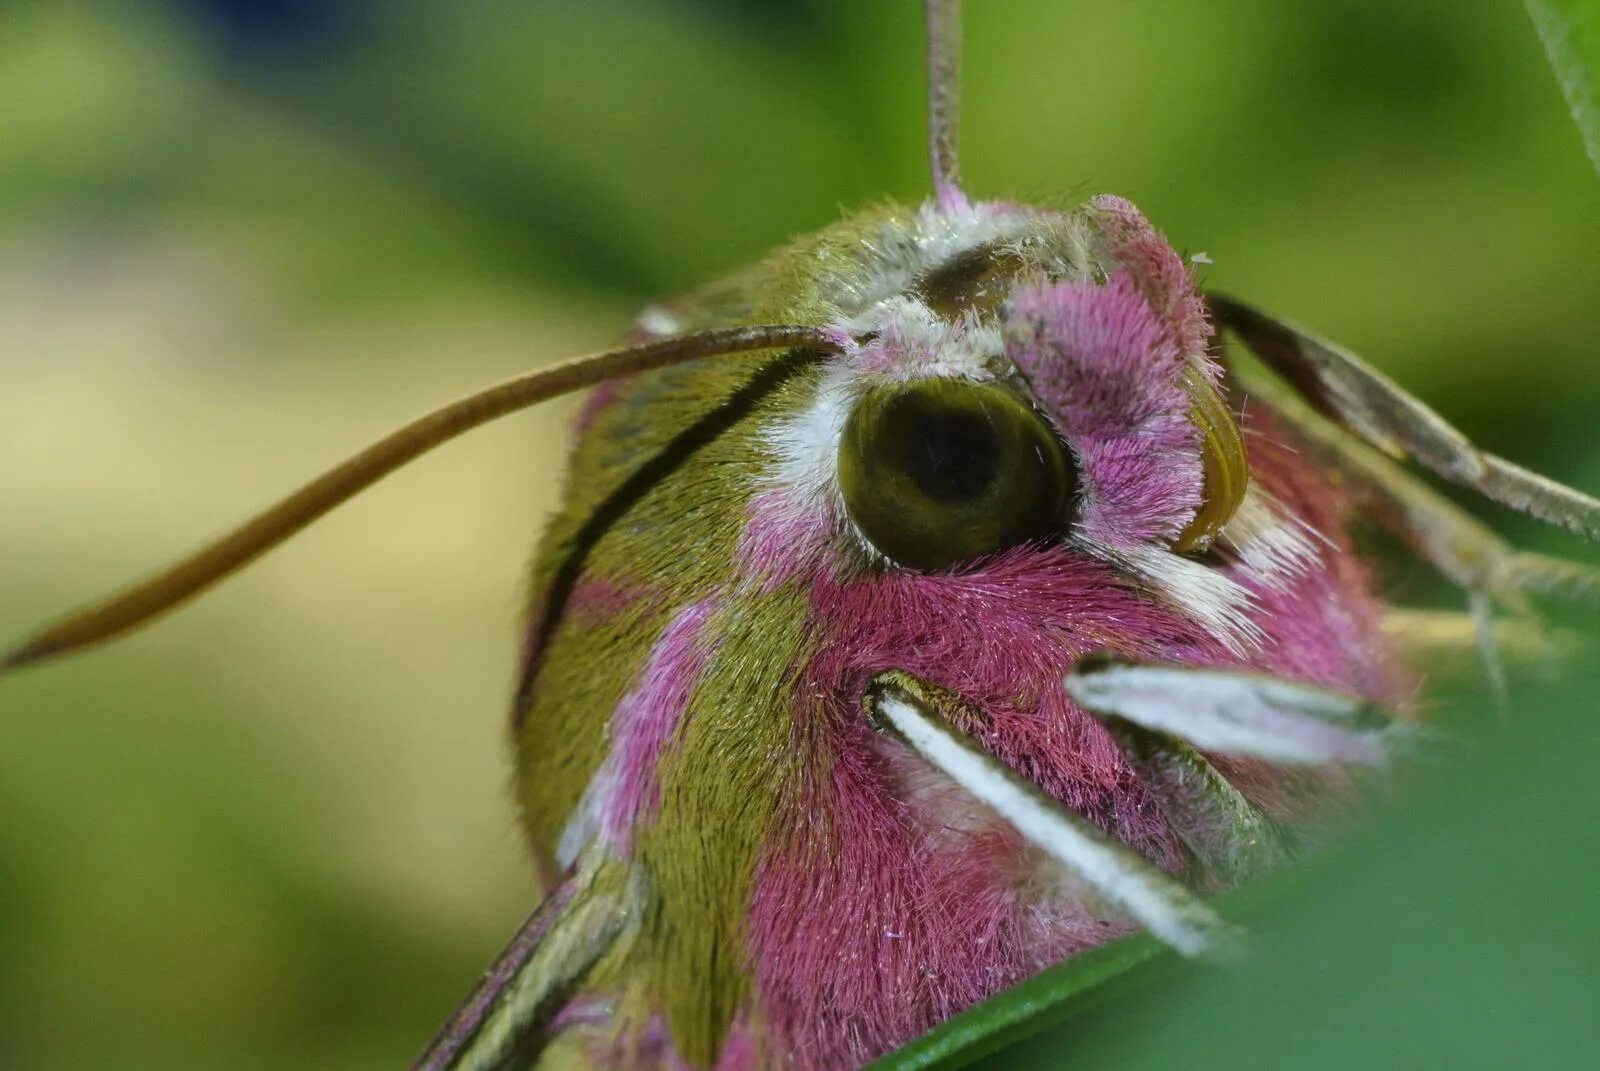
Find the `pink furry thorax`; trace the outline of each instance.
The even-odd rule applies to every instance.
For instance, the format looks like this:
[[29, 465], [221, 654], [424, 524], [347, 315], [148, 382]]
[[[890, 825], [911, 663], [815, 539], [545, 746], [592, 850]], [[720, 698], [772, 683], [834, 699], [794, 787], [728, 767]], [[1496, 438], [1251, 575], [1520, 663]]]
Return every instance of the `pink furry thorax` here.
[[1185, 354], [1197, 354], [1204, 351], [1212, 333], [1204, 301], [1181, 257], [1131, 202], [1113, 195], [1100, 195], [1090, 202], [1089, 209], [1102, 237], [1105, 256], [1128, 272], [1155, 313], [1170, 332], [1178, 349]]

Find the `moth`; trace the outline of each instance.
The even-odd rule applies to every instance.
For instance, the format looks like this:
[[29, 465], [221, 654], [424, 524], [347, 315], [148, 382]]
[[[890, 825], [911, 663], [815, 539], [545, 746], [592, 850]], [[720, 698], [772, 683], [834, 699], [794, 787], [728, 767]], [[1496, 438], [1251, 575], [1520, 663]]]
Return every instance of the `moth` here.
[[[4, 660], [10, 670], [116, 637], [204, 590], [390, 471], [459, 433], [564, 392], [594, 387], [578, 424], [566, 499], [536, 556], [513, 720], [520, 822], [547, 886], [544, 901], [421, 1058], [417, 1067], [856, 1067], [1044, 966], [1142, 926], [1190, 955], [1226, 954], [1237, 934], [1206, 897], [1292, 861], [1416, 732], [1404, 718], [1408, 656], [1474, 648], [1493, 672], [1505, 623], [1531, 627], [1534, 595], [1595, 593], [1597, 577], [1582, 566], [1515, 550], [1420, 479], [1425, 471], [1592, 539], [1600, 534], [1600, 503], [1483, 452], [1362, 359], [1242, 302], [1200, 290], [1184, 260], [1131, 203], [1102, 195], [1066, 211], [973, 199], [957, 175], [956, 5], [928, 2], [930, 199], [859, 212], [722, 281], [644, 312], [629, 346], [537, 371], [454, 403], [405, 426], [180, 565], [28, 639]], [[1418, 616], [1381, 604], [1345, 530], [1358, 515], [1377, 520], [1466, 593], [1467, 614]]]

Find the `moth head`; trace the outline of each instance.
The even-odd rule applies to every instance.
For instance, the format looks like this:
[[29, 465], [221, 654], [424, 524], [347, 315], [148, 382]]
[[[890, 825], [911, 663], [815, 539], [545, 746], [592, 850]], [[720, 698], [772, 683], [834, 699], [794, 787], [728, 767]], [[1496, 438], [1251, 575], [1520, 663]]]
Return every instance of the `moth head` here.
[[923, 570], [941, 570], [1024, 543], [1074, 537], [1115, 551], [1139, 544], [1186, 555], [1208, 550], [1242, 503], [1250, 476], [1238, 424], [1225, 399], [1203, 305], [1182, 260], [1124, 201], [1093, 201], [1063, 226], [1059, 216], [1019, 239], [981, 242], [939, 259], [856, 328], [871, 328], [872, 340], [857, 359], [862, 375], [849, 393], [837, 447], [838, 494], [858, 534], [891, 563]]

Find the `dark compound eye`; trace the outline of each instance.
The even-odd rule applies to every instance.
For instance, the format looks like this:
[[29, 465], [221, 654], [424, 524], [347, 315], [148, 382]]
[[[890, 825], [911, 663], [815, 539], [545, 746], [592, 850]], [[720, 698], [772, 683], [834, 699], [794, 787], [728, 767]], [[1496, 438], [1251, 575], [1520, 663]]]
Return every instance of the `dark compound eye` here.
[[929, 378], [869, 392], [858, 400], [843, 429], [838, 462], [840, 485], [849, 515], [874, 547], [897, 564], [934, 571], [1045, 535], [1061, 527], [1077, 476], [1065, 449], [1042, 418], [1018, 396], [1000, 385], [945, 378]]

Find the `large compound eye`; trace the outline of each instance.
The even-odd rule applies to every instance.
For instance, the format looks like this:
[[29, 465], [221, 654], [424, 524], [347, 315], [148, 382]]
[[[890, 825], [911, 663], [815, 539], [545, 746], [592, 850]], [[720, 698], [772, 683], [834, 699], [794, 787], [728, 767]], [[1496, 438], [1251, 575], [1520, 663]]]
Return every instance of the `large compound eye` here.
[[843, 429], [838, 461], [840, 487], [851, 518], [876, 549], [898, 564], [933, 571], [1045, 535], [1060, 527], [1077, 478], [1066, 450], [1041, 417], [1015, 394], [1000, 385], [945, 378], [928, 378], [868, 392], [857, 401]]

